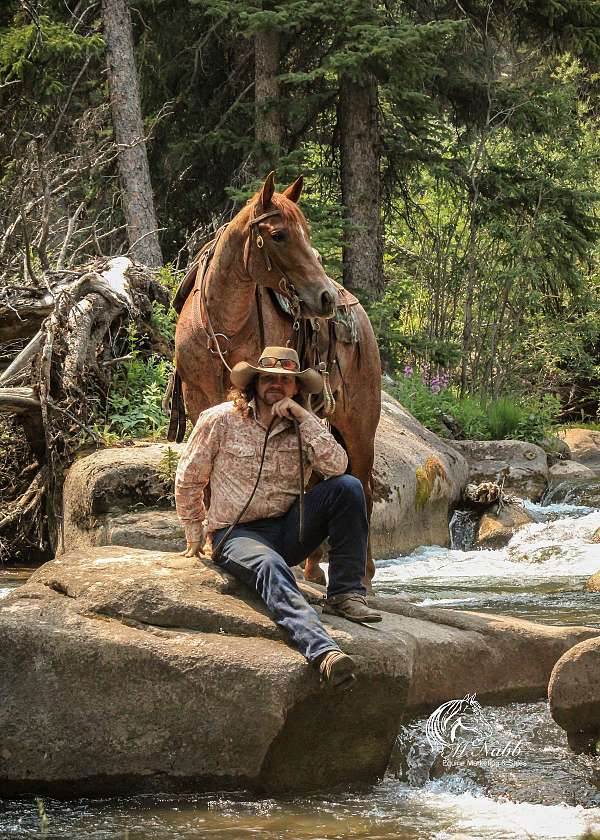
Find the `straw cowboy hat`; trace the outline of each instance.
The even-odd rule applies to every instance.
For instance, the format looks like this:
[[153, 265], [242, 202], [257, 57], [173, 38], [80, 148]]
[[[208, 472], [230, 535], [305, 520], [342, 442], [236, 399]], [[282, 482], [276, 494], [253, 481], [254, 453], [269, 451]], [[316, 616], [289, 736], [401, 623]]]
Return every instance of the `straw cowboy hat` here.
[[256, 366], [244, 361], [239, 362], [232, 368], [230, 377], [232, 384], [239, 389], [244, 389], [258, 373], [266, 373], [284, 375], [293, 375], [298, 379], [301, 390], [312, 395], [321, 392], [323, 388], [323, 380], [321, 375], [316, 371], [310, 368], [301, 371], [298, 355], [295, 349], [285, 347], [271, 346], [263, 350]]

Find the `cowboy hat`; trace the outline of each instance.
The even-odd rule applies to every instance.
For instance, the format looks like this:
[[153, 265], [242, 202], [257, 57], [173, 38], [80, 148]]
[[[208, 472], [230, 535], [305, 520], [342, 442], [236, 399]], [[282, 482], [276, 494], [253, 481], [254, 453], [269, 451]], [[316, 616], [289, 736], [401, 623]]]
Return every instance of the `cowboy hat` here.
[[244, 361], [238, 362], [231, 371], [230, 377], [233, 385], [243, 390], [258, 373], [266, 373], [284, 375], [293, 375], [298, 379], [301, 390], [312, 395], [318, 393], [323, 390], [323, 379], [318, 372], [310, 368], [301, 371], [298, 355], [295, 349], [285, 347], [272, 346], [264, 348], [256, 366]]

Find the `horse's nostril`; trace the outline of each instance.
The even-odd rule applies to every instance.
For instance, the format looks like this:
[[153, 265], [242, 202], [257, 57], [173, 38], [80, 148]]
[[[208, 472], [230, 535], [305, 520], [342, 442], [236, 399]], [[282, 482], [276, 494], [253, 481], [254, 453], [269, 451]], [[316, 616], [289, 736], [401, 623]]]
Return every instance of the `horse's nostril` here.
[[328, 292], [326, 291], [321, 294], [321, 302], [322, 312], [327, 312], [333, 310], [333, 296]]

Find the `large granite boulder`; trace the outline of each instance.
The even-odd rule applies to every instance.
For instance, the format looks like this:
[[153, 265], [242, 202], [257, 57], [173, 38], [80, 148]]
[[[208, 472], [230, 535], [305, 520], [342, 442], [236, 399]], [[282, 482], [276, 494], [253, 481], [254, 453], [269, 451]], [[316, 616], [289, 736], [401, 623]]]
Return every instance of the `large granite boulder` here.
[[558, 503], [563, 503], [594, 508], [600, 508], [600, 476], [593, 475], [591, 479], [588, 477], [575, 479], [571, 478], [562, 480], [557, 483], [550, 486], [543, 500], [543, 504]]
[[551, 714], [557, 724], [567, 732], [569, 744], [574, 751], [597, 753], [596, 746], [600, 738], [600, 638], [596, 637], [583, 641], [566, 652], [555, 665], [549, 682], [548, 693]]
[[572, 460], [562, 460], [549, 467], [549, 481], [552, 486], [566, 480], [593, 480], [595, 476], [594, 471], [585, 465]]
[[467, 481], [467, 465], [465, 459], [448, 443], [423, 426], [391, 396], [382, 391], [382, 410], [376, 438], [376, 450], [374, 470], [374, 503], [371, 524], [371, 545], [374, 556], [381, 559], [408, 553], [420, 545], [449, 545], [449, 516], [461, 497], [462, 491]]
[[558, 437], [564, 441], [569, 447], [572, 460], [587, 467], [593, 471], [595, 475], [600, 476], [600, 431], [583, 428], [567, 428], [558, 432]]
[[184, 531], [172, 506], [172, 483], [168, 478], [168, 470], [163, 468], [166, 459], [171, 457], [171, 470], [173, 477], [176, 463], [184, 445], [140, 442], [127, 446], [106, 448], [79, 457], [67, 471], [63, 488], [63, 511], [64, 551], [111, 544], [166, 551], [177, 551], [185, 547]]
[[485, 481], [504, 483], [504, 492], [522, 498], [539, 501], [547, 488], [548, 478], [547, 455], [541, 447], [526, 442], [514, 440], [502, 440], [500, 441], [452, 441], [453, 447], [463, 454], [467, 460], [469, 469], [469, 481], [478, 484]]
[[211, 564], [168, 553], [110, 546], [69, 553], [39, 568], [25, 584], [0, 602], [0, 669], [2, 677], [0, 712], [0, 788], [5, 796], [47, 793], [67, 797], [141, 791], [214, 790], [245, 787], [265, 792], [319, 790], [343, 782], [374, 781], [384, 773], [402, 716], [476, 691], [480, 701], [501, 702], [542, 697], [554, 663], [573, 645], [600, 632], [589, 628], [543, 626], [516, 619], [417, 607], [399, 599], [371, 599], [385, 609], [383, 621], [373, 629], [325, 615], [331, 635], [357, 660], [357, 679], [352, 691], [340, 694], [319, 686], [317, 674], [278, 629], [254, 594]]
[[[170, 507], [169, 488], [158, 465], [164, 464], [169, 449], [177, 458], [185, 444], [140, 443], [132, 446], [107, 448], [78, 459], [68, 470], [63, 493], [64, 551], [110, 544], [175, 552], [185, 546], [184, 533], [174, 512]], [[448, 514], [460, 498], [467, 476], [466, 460], [445, 442], [420, 424], [393, 398], [383, 392], [381, 420], [377, 431], [374, 476], [375, 496], [371, 534], [371, 545], [374, 556], [381, 558], [407, 553], [422, 544], [449, 545]]]

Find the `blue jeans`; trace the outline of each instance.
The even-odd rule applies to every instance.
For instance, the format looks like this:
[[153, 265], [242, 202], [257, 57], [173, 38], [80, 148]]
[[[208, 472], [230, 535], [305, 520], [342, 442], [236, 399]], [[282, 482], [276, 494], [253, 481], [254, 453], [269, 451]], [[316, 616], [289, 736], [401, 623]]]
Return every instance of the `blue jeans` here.
[[[290, 567], [300, 563], [328, 537], [330, 541], [328, 599], [351, 592], [367, 593], [362, 580], [365, 573], [368, 532], [366, 505], [362, 483], [352, 475], [344, 474], [320, 482], [305, 494], [304, 536], [301, 544], [298, 539], [299, 517], [299, 501], [295, 501], [287, 513], [282, 516], [259, 519], [237, 525], [224, 543], [217, 565], [230, 573], [257, 591], [277, 623], [288, 631], [295, 646], [311, 662], [327, 651], [341, 649], [324, 628], [319, 616], [302, 595]], [[217, 546], [228, 528], [223, 528], [213, 533], [213, 546]]]

